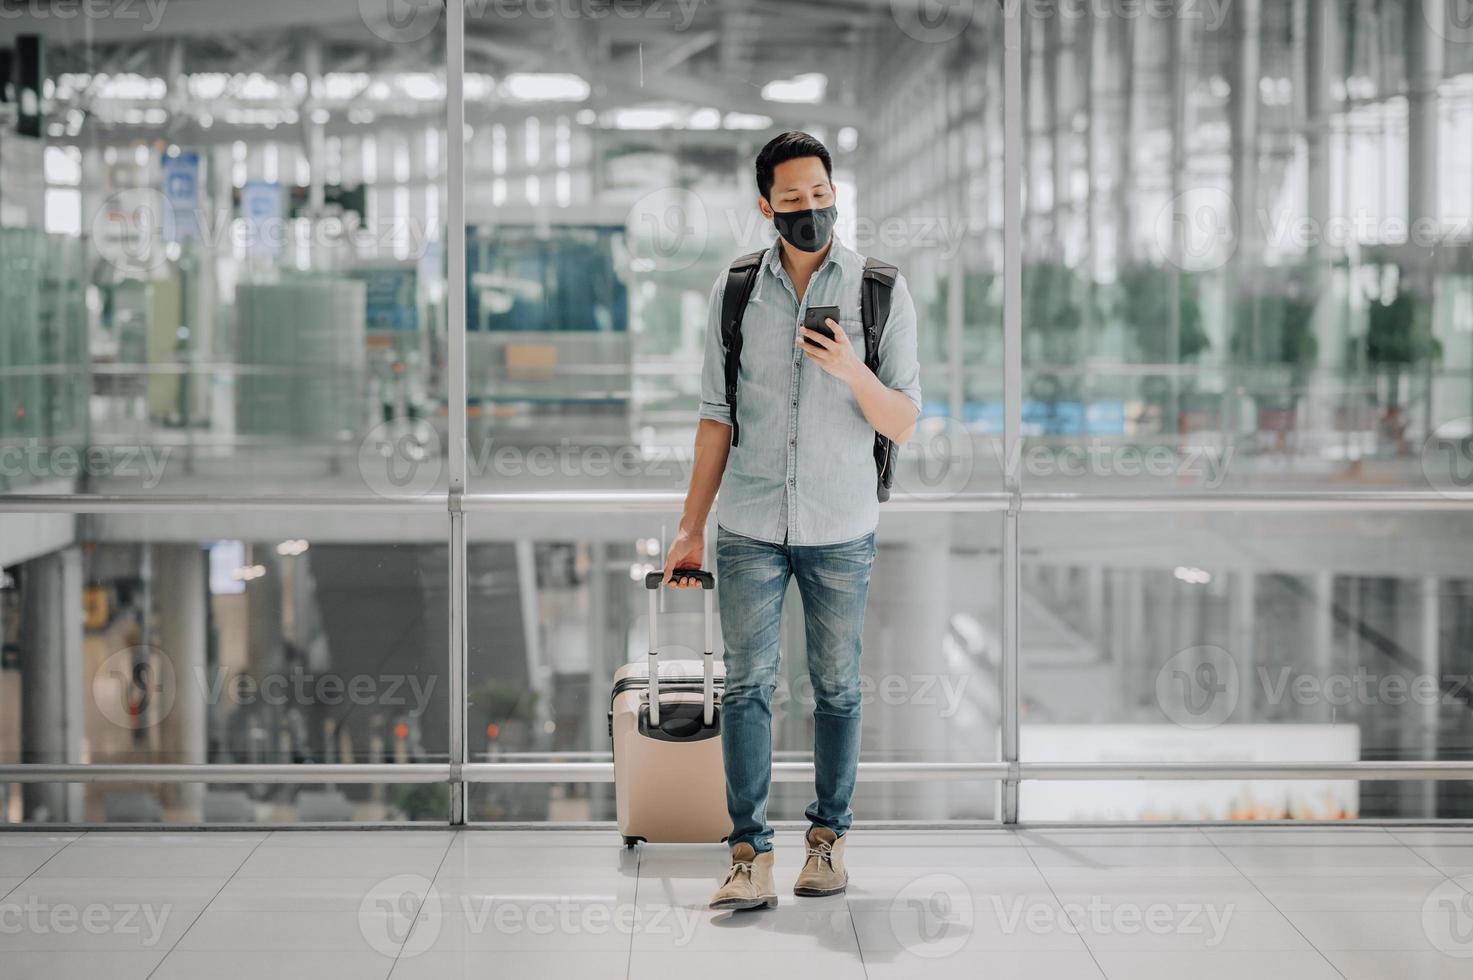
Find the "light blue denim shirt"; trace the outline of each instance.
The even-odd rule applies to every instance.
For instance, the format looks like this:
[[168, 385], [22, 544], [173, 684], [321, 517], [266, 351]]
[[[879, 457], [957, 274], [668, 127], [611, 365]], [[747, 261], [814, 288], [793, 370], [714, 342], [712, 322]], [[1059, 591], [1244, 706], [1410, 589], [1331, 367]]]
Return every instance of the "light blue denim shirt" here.
[[[740, 442], [730, 450], [717, 501], [719, 525], [730, 531], [769, 542], [808, 545], [839, 543], [863, 536], [876, 528], [879, 508], [873, 452], [874, 431], [847, 385], [823, 370], [794, 344], [807, 306], [839, 306], [839, 322], [861, 360], [864, 354], [860, 299], [864, 258], [835, 238], [823, 263], [813, 274], [801, 303], [780, 259], [780, 241], [774, 241], [761, 267], [744, 316], [737, 396]], [[893, 290], [889, 317], [881, 338], [878, 377], [887, 387], [904, 392], [919, 409], [921, 402], [915, 311], [905, 278], [898, 277]], [[730, 411], [725, 399], [724, 355], [721, 337], [722, 301], [727, 274], [723, 269], [711, 292], [703, 369], [700, 417], [731, 425]]]

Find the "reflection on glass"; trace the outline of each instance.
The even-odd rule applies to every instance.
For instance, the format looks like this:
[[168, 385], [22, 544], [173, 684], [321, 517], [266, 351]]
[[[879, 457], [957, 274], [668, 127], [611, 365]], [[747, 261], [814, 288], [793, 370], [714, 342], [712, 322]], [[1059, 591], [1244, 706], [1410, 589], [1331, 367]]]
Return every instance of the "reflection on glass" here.
[[[1317, 2], [1295, 5], [1251, 1], [1207, 11], [1054, 10], [1025, 18], [1024, 392], [1025, 474], [1037, 489], [1208, 491], [1222, 487], [1468, 487], [1468, 439], [1473, 436], [1473, 347], [1463, 326], [1468, 289], [1466, 168], [1447, 152], [1468, 138], [1467, 53], [1452, 13], [1446, 25], [1415, 3], [1395, 3], [1379, 14]], [[1400, 26], [1395, 43], [1381, 44], [1383, 15]], [[1462, 472], [1450, 475], [1441, 464], [1446, 455], [1459, 456]]]
[[[647, 657], [648, 613], [643, 578], [665, 555], [659, 518], [632, 514], [618, 529], [599, 518], [558, 517], [556, 522], [531, 515], [504, 522], [536, 537], [505, 538], [493, 517], [477, 514], [470, 549], [469, 758], [473, 761], [611, 761], [609, 718], [611, 681], [618, 667]], [[968, 516], [917, 519], [904, 534], [880, 532], [866, 619], [861, 670], [863, 725], [861, 762], [988, 762], [997, 759], [999, 639], [999, 520]], [[488, 784], [471, 786], [468, 818], [476, 821], [613, 820], [612, 785], [570, 782], [565, 784]], [[801, 604], [795, 585], [784, 601], [781, 672], [773, 699], [775, 759], [812, 762], [813, 690], [808, 678]], [[989, 818], [995, 814], [992, 783], [861, 783], [854, 806], [868, 819]], [[699, 657], [704, 640], [700, 599], [686, 593], [668, 593], [659, 628], [662, 657]], [[771, 806], [776, 819], [797, 819], [813, 795], [811, 783], [774, 783]], [[939, 568], [933, 557], [965, 519], [967, 547]], [[550, 537], [577, 530], [579, 538]]]
[[[1473, 619], [1468, 582], [1473, 565], [1465, 554], [1436, 544], [1468, 535], [1473, 518], [1451, 513], [1393, 516], [1349, 513], [1316, 515], [1054, 515], [1026, 517], [1022, 599], [1022, 754], [1024, 761], [1231, 763], [1467, 760], [1473, 758], [1472, 659], [1462, 641]], [[1085, 820], [1450, 817], [1468, 814], [1469, 798], [1456, 783], [1403, 784], [1247, 780], [1230, 782], [1024, 783], [1023, 811], [1031, 819]]]
[[[8, 535], [0, 602], [4, 656], [0, 677], [0, 754], [3, 763], [191, 764], [411, 763], [447, 760], [447, 549], [439, 539], [444, 520], [428, 522], [423, 539], [373, 540], [340, 521], [264, 520], [237, 522], [216, 517], [162, 537], [142, 524], [102, 518], [75, 543], [38, 555], [19, 554], [20, 537]], [[0, 821], [232, 822], [445, 820], [446, 786], [276, 784], [123, 786], [91, 783], [6, 786]], [[0, 525], [12, 533], [35, 515], [0, 515]], [[209, 538], [211, 522], [233, 536]], [[254, 523], [250, 537], [238, 537], [243, 523]]]
[[[104, 5], [82, 11], [13, 10], [3, 47], [18, 54], [16, 81], [35, 98], [15, 98], [0, 135], [0, 293], [6, 300], [0, 315], [0, 491], [146, 493], [220, 488], [365, 493], [353, 465], [362, 443], [410, 428], [419, 443], [434, 441], [421, 430], [444, 415], [444, 56], [440, 33], [393, 31], [353, 5], [328, 10], [248, 11], [224, 0], [140, 11]], [[206, 44], [204, 25], [231, 25]]]

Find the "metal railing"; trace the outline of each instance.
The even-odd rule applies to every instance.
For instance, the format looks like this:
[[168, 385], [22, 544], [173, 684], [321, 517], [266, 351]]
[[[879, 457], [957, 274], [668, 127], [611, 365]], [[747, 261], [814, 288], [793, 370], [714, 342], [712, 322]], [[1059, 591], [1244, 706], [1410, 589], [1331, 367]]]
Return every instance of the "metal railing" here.
[[[0, 765], [0, 783], [94, 783], [105, 782], [230, 784], [450, 784], [613, 783], [613, 762], [540, 761], [536, 762], [360, 764], [44, 764], [36, 763]], [[1473, 779], [1473, 761], [1423, 761], [1225, 762], [1208, 764], [1164, 762], [859, 762], [859, 781], [877, 783], [951, 781], [984, 782], [1140, 780], [1260, 780], [1457, 781]], [[814, 779], [814, 765], [808, 762], [777, 761], [772, 764], [773, 782], [802, 783]]]
[[[660, 491], [542, 491], [451, 494], [444, 491], [413, 496], [283, 494], [266, 496], [200, 496], [165, 494], [0, 494], [0, 513], [40, 514], [227, 513], [389, 512], [458, 513], [679, 513], [684, 501], [684, 493]], [[1037, 491], [895, 494], [882, 508], [883, 513], [1110, 513], [1133, 512], [1222, 513], [1246, 512], [1267, 513], [1392, 511], [1397, 512], [1473, 511], [1473, 491], [1371, 490], [1359, 491], [1228, 491], [1126, 495]]]

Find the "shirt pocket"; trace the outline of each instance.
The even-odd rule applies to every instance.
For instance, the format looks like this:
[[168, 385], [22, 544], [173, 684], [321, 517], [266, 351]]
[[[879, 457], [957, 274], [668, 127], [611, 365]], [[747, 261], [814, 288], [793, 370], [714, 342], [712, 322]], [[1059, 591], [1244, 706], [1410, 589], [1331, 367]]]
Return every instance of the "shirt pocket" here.
[[[852, 391], [845, 382], [828, 374], [819, 365], [813, 364], [817, 377], [815, 382], [820, 394], [820, 421], [827, 432], [851, 438], [863, 437], [870, 427]], [[862, 330], [862, 321], [857, 317], [842, 317], [837, 321], [845, 333], [858, 359], [862, 362], [864, 358]]]

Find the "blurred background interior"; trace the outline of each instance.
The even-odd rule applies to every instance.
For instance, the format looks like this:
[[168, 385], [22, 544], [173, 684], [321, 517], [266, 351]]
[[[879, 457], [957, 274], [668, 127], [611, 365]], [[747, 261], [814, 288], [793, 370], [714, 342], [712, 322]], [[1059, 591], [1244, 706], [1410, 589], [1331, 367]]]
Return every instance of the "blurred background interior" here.
[[[451, 414], [467, 413], [471, 493], [684, 489], [710, 287], [729, 259], [772, 240], [755, 208], [751, 161], [764, 142], [787, 128], [811, 131], [831, 148], [843, 241], [902, 266], [919, 313], [925, 416], [897, 476], [898, 494], [1002, 491], [1003, 51], [997, 3], [953, 4], [943, 16], [906, 0], [727, 0], [616, 4], [602, 17], [554, 5], [470, 4], [465, 25], [466, 404], [449, 399], [446, 23], [436, 4], [214, 0], [80, 6], [36, 1], [0, 21], [0, 495], [441, 496], [434, 508], [0, 512], [0, 762], [445, 762], [450, 711], [445, 439]], [[1235, 0], [1230, 4], [1061, 5], [1023, 19], [1023, 488], [1109, 495], [1469, 490], [1473, 478], [1473, 36], [1438, 4], [1410, 0]], [[1021, 530], [1021, 730], [1025, 761], [1473, 760], [1473, 511], [1025, 514]], [[643, 572], [661, 562], [675, 513], [528, 513], [468, 514], [468, 759], [608, 762], [607, 683], [618, 665], [644, 654]], [[885, 511], [866, 631], [864, 760], [890, 763], [998, 760], [1002, 515], [942, 509]], [[1473, 817], [1466, 782], [1225, 781], [1024, 783], [1021, 814], [1039, 820]], [[445, 821], [445, 786], [91, 784], [0, 784], [0, 822]], [[611, 820], [611, 786], [573, 780], [470, 787], [473, 821]], [[1157, 679], [1202, 647], [1225, 650], [1243, 690], [1223, 725], [1187, 727], [1163, 712]], [[993, 819], [993, 782], [862, 783], [855, 806], [865, 819]], [[779, 758], [804, 760], [812, 735], [797, 595], [785, 612], [784, 684], [775, 714]], [[670, 596], [675, 644], [699, 649], [699, 604]], [[811, 786], [778, 785], [773, 815], [798, 817]]]

